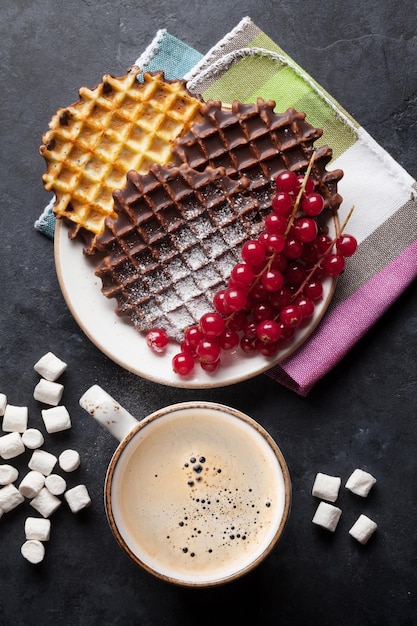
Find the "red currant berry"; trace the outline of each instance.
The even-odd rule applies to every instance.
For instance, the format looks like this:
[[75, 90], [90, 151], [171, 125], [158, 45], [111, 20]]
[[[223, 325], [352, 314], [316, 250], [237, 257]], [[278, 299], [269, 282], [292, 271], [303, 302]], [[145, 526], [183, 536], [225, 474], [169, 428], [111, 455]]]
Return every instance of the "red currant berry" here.
[[345, 265], [345, 260], [343, 256], [339, 254], [330, 254], [324, 258], [323, 265], [324, 270], [327, 275], [334, 276], [338, 275], [344, 271]]
[[217, 292], [216, 293], [213, 298], [213, 304], [216, 311], [222, 314], [226, 314], [227, 312], [226, 307], [225, 309], [224, 297], [226, 290], [221, 290]]
[[301, 256], [302, 261], [308, 265], [315, 265], [319, 257], [317, 246], [314, 240], [313, 242], [309, 243], [305, 243], [303, 247], [303, 252]]
[[269, 269], [262, 275], [261, 279], [261, 283], [264, 288], [267, 292], [275, 292], [279, 290], [283, 287], [284, 282], [284, 278], [282, 274], [277, 270], [273, 269]]
[[146, 334], [146, 340], [147, 344], [154, 352], [159, 353], [163, 352], [167, 345], [169, 341], [168, 336], [166, 332], [163, 328], [151, 328]]
[[273, 308], [270, 304], [262, 302], [256, 305], [253, 309], [252, 314], [255, 321], [258, 322], [273, 318]]
[[265, 343], [273, 343], [277, 342], [281, 334], [281, 329], [279, 323], [272, 320], [264, 320], [257, 325], [257, 338], [261, 341]]
[[302, 314], [303, 319], [311, 318], [314, 313], [315, 305], [313, 301], [303, 296], [298, 298], [294, 303], [300, 310]]
[[269, 294], [264, 287], [261, 282], [260, 282], [255, 285], [254, 286], [251, 291], [251, 298], [253, 302], [259, 302], [267, 300], [269, 296]]
[[281, 333], [280, 341], [288, 341], [292, 339], [294, 337], [295, 333], [295, 328], [287, 326], [282, 323], [280, 323]]
[[239, 263], [232, 268], [231, 274], [231, 278], [234, 280], [235, 286], [242, 286], [246, 287], [250, 285], [254, 279], [255, 275], [251, 266], [245, 263]]
[[282, 273], [284, 273], [287, 267], [288, 263], [288, 261], [284, 254], [275, 254], [271, 264], [271, 268], [274, 269], [278, 270]]
[[300, 185], [298, 177], [296, 173], [289, 170], [288, 171], [284, 171], [277, 175], [275, 182], [278, 189], [289, 193], [293, 193], [299, 190]]
[[317, 216], [323, 211], [324, 205], [324, 201], [323, 197], [319, 194], [314, 192], [310, 192], [302, 198], [301, 205], [302, 210], [309, 216]]
[[245, 336], [250, 339], [256, 338], [257, 334], [257, 326], [255, 322], [247, 322], [247, 323], [243, 329], [244, 335]]
[[[304, 194], [308, 195], [312, 193], [313, 192], [315, 188], [315, 184], [312, 178], [308, 177], [305, 184], [304, 189]], [[299, 187], [301, 188], [301, 187], [304, 182], [305, 176], [300, 174], [297, 178], [299, 183]]]
[[336, 240], [336, 248], [339, 253], [345, 257], [349, 257], [353, 255], [357, 248], [357, 242], [356, 238], [351, 235], [347, 234], [343, 234]]
[[316, 301], [322, 297], [323, 293], [323, 287], [322, 283], [318, 280], [311, 280], [305, 285], [303, 291], [303, 295], [307, 298]]
[[270, 233], [282, 234], [285, 232], [288, 222], [287, 218], [283, 215], [276, 212], [274, 212], [267, 215], [265, 219], [265, 224], [266, 230]]
[[216, 371], [219, 368], [220, 364], [220, 358], [216, 360], [216, 361], [208, 363], [209, 362], [200, 361], [200, 365], [203, 370], [207, 372], [212, 373]]
[[301, 263], [297, 261], [294, 261], [290, 263], [289, 262], [285, 276], [288, 285], [300, 285], [305, 280], [306, 276], [306, 270], [305, 266]]
[[301, 323], [302, 319], [302, 315], [300, 309], [295, 305], [287, 305], [280, 311], [279, 318], [282, 323], [286, 326], [293, 328], [297, 327]]
[[219, 343], [214, 339], [202, 339], [198, 345], [196, 350], [196, 354], [200, 362], [212, 363], [218, 360], [220, 356], [221, 349]]
[[239, 331], [243, 329], [247, 321], [247, 318], [245, 313], [242, 309], [242, 311], [238, 311], [233, 313], [233, 315], [229, 318], [228, 323], [228, 327], [230, 330]]
[[191, 373], [194, 367], [195, 362], [193, 356], [189, 353], [184, 352], [180, 352], [173, 357], [172, 361], [172, 365], [174, 372], [180, 375], [185, 376]]
[[271, 204], [274, 211], [279, 214], [285, 217], [288, 217], [292, 211], [293, 207], [293, 197], [288, 193], [284, 191], [281, 191], [274, 196]]
[[265, 247], [261, 243], [256, 240], [249, 240], [243, 244], [241, 254], [244, 261], [249, 265], [253, 267], [259, 265], [264, 262], [266, 254]]
[[290, 259], [297, 259], [302, 255], [303, 251], [303, 243], [294, 237], [289, 237], [286, 241], [284, 251], [285, 256]]
[[203, 334], [199, 327], [194, 325], [185, 329], [184, 334], [184, 343], [190, 348], [195, 350], [198, 344], [203, 338]]
[[184, 353], [188, 353], [195, 357], [195, 348], [194, 348], [190, 346], [183, 340], [180, 344], [180, 351]]
[[223, 318], [218, 313], [214, 312], [210, 312], [203, 315], [200, 319], [199, 325], [205, 337], [210, 338], [215, 338], [222, 334], [224, 330], [225, 326], [225, 322]]
[[226, 328], [223, 332], [218, 339], [219, 344], [222, 349], [227, 350], [231, 350], [239, 344], [239, 336], [236, 331], [229, 328]]
[[275, 311], [279, 311], [285, 306], [290, 303], [292, 294], [288, 287], [285, 287], [277, 292], [271, 295], [270, 302], [271, 306], [273, 307]]
[[233, 288], [228, 288], [224, 295], [224, 301], [225, 307], [228, 312], [234, 312], [239, 311], [245, 309], [247, 302], [247, 292], [245, 288], [239, 287]]
[[319, 256], [321, 256], [329, 252], [330, 247], [332, 242], [331, 238], [327, 235], [318, 235], [318, 236], [315, 241]]
[[279, 348], [279, 341], [275, 342], [265, 343], [259, 340], [258, 340], [256, 344], [256, 348], [258, 352], [264, 356], [268, 357], [272, 357], [273, 356], [278, 352]]
[[240, 346], [242, 350], [246, 353], [251, 353], [256, 351], [256, 339], [254, 338], [250, 338], [246, 336], [242, 336], [241, 340], [240, 341]]
[[268, 252], [275, 253], [280, 253], [284, 249], [285, 245], [285, 237], [281, 234], [276, 233], [272, 233], [265, 231], [259, 236], [259, 241], [264, 245]]
[[313, 219], [309, 218], [300, 218], [295, 222], [294, 227], [295, 235], [298, 240], [304, 243], [310, 243], [314, 241], [318, 234], [318, 230], [317, 223]]

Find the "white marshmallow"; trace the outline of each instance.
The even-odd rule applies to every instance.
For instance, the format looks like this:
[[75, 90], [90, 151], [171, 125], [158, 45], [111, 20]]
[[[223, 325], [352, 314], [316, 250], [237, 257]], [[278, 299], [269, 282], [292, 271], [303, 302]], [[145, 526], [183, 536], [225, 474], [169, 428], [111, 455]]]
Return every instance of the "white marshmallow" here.
[[6, 394], [0, 393], [0, 416], [3, 416], [7, 405], [7, 398]]
[[338, 496], [341, 483], [341, 478], [339, 477], [332, 476], [322, 473], [317, 473], [312, 489], [312, 495], [326, 501], [335, 502]]
[[21, 434], [17, 432], [11, 432], [10, 434], [4, 435], [0, 437], [0, 455], [3, 459], [7, 460], [15, 457], [21, 454], [25, 451], [25, 447], [22, 440]]
[[19, 486], [19, 490], [22, 495], [27, 498], [31, 499], [35, 497], [45, 485], [45, 476], [38, 471], [33, 470], [28, 472], [21, 482]]
[[47, 476], [45, 480], [45, 485], [49, 492], [56, 496], [62, 495], [65, 491], [67, 486], [65, 479], [60, 476], [56, 474], [52, 474]]
[[8, 484], [0, 489], [0, 509], [5, 513], [11, 511], [24, 501], [24, 497], [16, 487], [12, 484]]
[[45, 554], [45, 548], [43, 544], [39, 541], [35, 540], [27, 540], [21, 547], [21, 553], [24, 558], [28, 561], [33, 564], [38, 564], [42, 562], [44, 558]]
[[91, 500], [87, 489], [85, 485], [80, 484], [64, 493], [64, 497], [73, 513], [77, 513], [81, 510], [87, 507], [91, 504]]
[[64, 388], [62, 384], [56, 382], [52, 382], [42, 378], [35, 387], [33, 396], [37, 400], [42, 403], [54, 406], [58, 405], [62, 397]]
[[40, 402], [54, 406], [60, 403], [60, 401], [64, 392], [64, 386], [59, 383], [55, 383], [45, 378], [41, 378], [35, 388], [33, 393], [33, 397]]
[[47, 518], [54, 513], [61, 504], [61, 500], [49, 492], [45, 486], [38, 494], [37, 496], [30, 501], [30, 505], [36, 510], [45, 518]]
[[5, 409], [2, 428], [4, 432], [16, 432], [23, 433], [27, 429], [28, 415], [28, 407], [24, 406], [16, 406], [7, 404]]
[[47, 476], [51, 473], [57, 462], [57, 457], [54, 455], [44, 450], [36, 449], [32, 454], [31, 458], [28, 464], [29, 469], [34, 470], [39, 472], [45, 476]]
[[335, 506], [322, 501], [319, 505], [312, 520], [313, 523], [326, 529], [332, 532], [335, 531], [341, 515], [342, 514], [342, 510]]
[[371, 474], [360, 469], [355, 469], [347, 481], [345, 487], [353, 493], [362, 497], [367, 497], [371, 489], [376, 482], [376, 480]]
[[37, 429], [33, 428], [28, 429], [22, 433], [22, 440], [25, 447], [29, 449], [34, 449], [38, 448], [42, 446], [44, 442], [44, 438], [41, 432]]
[[370, 538], [377, 528], [377, 524], [371, 519], [364, 515], [360, 515], [356, 522], [349, 531], [349, 534], [362, 544], [366, 544]]
[[28, 517], [25, 522], [25, 535], [27, 540], [48, 541], [50, 538], [50, 533], [51, 523], [49, 519], [32, 517]]
[[51, 352], [47, 352], [43, 357], [42, 356], [34, 366], [34, 370], [44, 378], [49, 381], [54, 381], [58, 379], [65, 370], [67, 368], [67, 364], [57, 357]]
[[2, 464], [0, 467], [0, 485], [6, 485], [14, 482], [17, 480], [19, 473], [17, 469], [10, 465], [6, 464]]
[[71, 421], [70, 416], [65, 406], [56, 406], [49, 409], [45, 409], [41, 411], [41, 413], [47, 432], [50, 434], [62, 431], [71, 428]]
[[80, 463], [80, 457], [79, 453], [75, 450], [67, 449], [60, 454], [58, 458], [59, 465], [63, 471], [67, 472], [71, 472], [75, 470], [79, 467]]

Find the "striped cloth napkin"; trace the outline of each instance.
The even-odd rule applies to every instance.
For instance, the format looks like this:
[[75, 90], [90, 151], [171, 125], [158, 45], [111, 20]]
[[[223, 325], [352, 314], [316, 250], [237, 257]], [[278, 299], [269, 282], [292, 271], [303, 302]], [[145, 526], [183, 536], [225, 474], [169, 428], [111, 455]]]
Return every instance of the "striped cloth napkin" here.
[[[345, 174], [338, 188], [344, 200], [340, 210], [341, 223], [351, 208], [355, 207], [347, 231], [356, 237], [359, 244], [357, 252], [350, 258], [345, 271], [339, 279], [334, 296], [325, 316], [307, 341], [287, 359], [267, 372], [269, 376], [301, 395], [307, 395], [318, 380], [331, 370], [401, 294], [417, 275], [417, 183], [325, 90], [254, 24], [247, 16], [203, 57], [198, 53], [164, 31], [159, 31], [156, 38], [136, 63], [145, 69], [168, 69], [179, 77], [184, 76], [191, 91], [202, 94], [205, 99], [214, 99], [230, 103], [235, 99], [251, 103], [258, 97], [275, 100], [277, 112], [290, 107], [306, 112], [309, 123], [324, 130], [321, 142], [332, 146], [334, 158], [328, 169], [341, 168]], [[36, 224], [41, 231], [40, 221], [50, 216], [50, 206]], [[171, 46], [168, 55], [164, 44]]]

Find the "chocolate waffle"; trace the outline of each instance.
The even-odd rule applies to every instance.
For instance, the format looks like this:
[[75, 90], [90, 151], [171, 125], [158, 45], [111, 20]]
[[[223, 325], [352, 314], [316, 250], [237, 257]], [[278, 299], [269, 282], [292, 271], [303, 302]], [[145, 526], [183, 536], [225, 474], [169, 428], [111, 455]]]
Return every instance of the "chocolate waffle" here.
[[142, 173], [147, 172], [151, 163], [167, 164], [172, 158], [171, 147], [174, 139], [188, 130], [195, 121], [201, 120], [200, 113], [202, 102], [188, 92], [183, 81], [165, 79], [163, 72], [145, 73], [142, 81], [138, 81], [139, 68], [133, 67], [122, 77], [104, 76], [101, 83], [92, 90], [84, 87], [79, 90], [80, 99], [75, 103], [56, 112], [49, 125], [49, 130], [44, 135], [40, 153], [46, 159], [47, 171], [42, 177], [46, 190], [54, 192], [56, 199], [54, 210], [56, 216], [68, 222], [70, 238], [82, 236], [86, 242], [85, 253], [93, 253], [96, 236], [103, 231], [105, 217], [114, 214], [112, 192], [124, 185], [127, 171], [133, 169]]
[[[203, 169], [208, 165], [215, 167], [224, 167], [228, 176], [245, 175], [250, 179], [250, 187], [257, 195], [263, 208], [268, 208], [270, 201], [270, 183], [282, 170], [291, 170], [302, 175], [307, 168], [314, 148], [314, 142], [322, 136], [322, 130], [314, 128], [305, 119], [305, 114], [290, 108], [284, 113], [274, 113], [275, 101], [265, 101], [259, 98], [256, 104], [244, 104], [238, 101], [233, 102], [230, 109], [224, 108], [220, 102], [211, 101], [202, 106], [203, 121], [192, 126], [189, 131], [175, 141], [173, 149], [176, 164], [183, 162], [196, 169]], [[337, 192], [337, 184], [344, 174], [341, 170], [327, 171], [326, 167], [332, 157], [332, 150], [327, 146], [316, 147], [316, 154], [311, 176], [316, 184], [316, 189], [325, 198], [325, 206], [334, 210], [340, 206], [342, 199]]]
[[248, 190], [249, 180], [244, 177], [234, 180], [225, 175], [225, 168], [207, 168], [199, 172], [185, 164], [178, 167], [154, 164], [147, 175], [129, 171], [125, 188], [114, 193], [116, 218], [107, 218], [104, 233], [97, 238], [97, 249], [107, 253], [95, 271], [102, 281], [102, 291], [107, 297], [117, 299], [117, 315], [127, 317], [139, 331], [146, 331], [153, 327], [163, 327], [170, 336], [179, 340], [185, 327], [198, 321], [202, 314], [212, 309], [212, 297], [226, 282], [232, 267], [240, 258], [241, 247], [246, 240], [258, 234], [264, 225], [259, 210], [259, 201]]

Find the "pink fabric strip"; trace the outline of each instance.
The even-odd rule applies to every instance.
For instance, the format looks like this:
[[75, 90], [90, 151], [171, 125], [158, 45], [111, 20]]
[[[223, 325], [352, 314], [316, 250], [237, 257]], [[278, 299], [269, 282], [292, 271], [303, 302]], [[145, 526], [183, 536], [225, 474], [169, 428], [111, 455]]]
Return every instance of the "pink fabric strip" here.
[[329, 372], [401, 294], [417, 275], [417, 241], [415, 241], [383, 269], [332, 311], [328, 312], [311, 337], [294, 354], [277, 366], [268, 371], [269, 376], [301, 395], [306, 396], [319, 379]]

